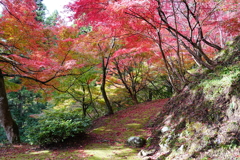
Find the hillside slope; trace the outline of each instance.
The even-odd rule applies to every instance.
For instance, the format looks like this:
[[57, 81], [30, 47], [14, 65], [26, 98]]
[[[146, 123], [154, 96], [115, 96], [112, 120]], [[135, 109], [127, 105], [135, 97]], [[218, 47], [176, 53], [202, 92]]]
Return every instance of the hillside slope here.
[[187, 159], [206, 160], [210, 159], [223, 160], [235, 160], [240, 159], [240, 87], [240, 36], [230, 43], [226, 49], [219, 53], [217, 60], [221, 65], [217, 66], [214, 71], [205, 70], [200, 68], [191, 73], [195, 75], [190, 84], [185, 87], [181, 92], [181, 93], [171, 98], [164, 108], [168, 111], [159, 114], [158, 118], [155, 119], [152, 126], [155, 127], [154, 136], [159, 140], [151, 145], [148, 149], [152, 147], [158, 148], [158, 152], [153, 156], [160, 160], [183, 160]]

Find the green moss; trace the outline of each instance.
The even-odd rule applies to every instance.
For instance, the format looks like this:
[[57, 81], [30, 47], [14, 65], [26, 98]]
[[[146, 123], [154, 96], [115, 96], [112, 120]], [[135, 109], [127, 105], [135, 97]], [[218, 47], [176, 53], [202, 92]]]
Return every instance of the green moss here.
[[[236, 83], [240, 81], [240, 70], [239, 65], [234, 65], [222, 66], [218, 65], [213, 71], [208, 70], [209, 73], [205, 73], [204, 79], [200, 80], [198, 85], [192, 85], [191, 89], [193, 89], [190, 93], [194, 95], [200, 93], [205, 95], [204, 98], [209, 101], [213, 101], [217, 98], [221, 96], [223, 96], [221, 95], [233, 85], [231, 84], [238, 84]], [[235, 88], [234, 92], [237, 90]], [[238, 95], [238, 93], [234, 93], [236, 94]]]
[[221, 144], [220, 147], [220, 148], [227, 149], [229, 149], [227, 150], [239, 147], [240, 143], [238, 139], [236, 138], [237, 139], [232, 139], [229, 143], [225, 144]]
[[118, 160], [123, 159], [135, 160], [139, 160], [141, 159], [137, 156], [138, 150], [131, 148], [126, 148], [125, 146], [121, 145], [109, 146], [108, 144], [100, 143], [102, 144], [96, 143], [94, 143], [85, 147], [84, 152], [88, 155], [89, 155], [87, 159], [90, 160], [95, 160], [110, 159], [108, 160], [114, 159]]
[[98, 134], [106, 134], [106, 132], [112, 132], [113, 130], [108, 128], [104, 126], [97, 128], [92, 131], [93, 133]]
[[211, 160], [211, 158], [207, 156], [207, 157], [202, 158], [201, 160]]
[[126, 124], [126, 127], [132, 129], [138, 129], [143, 127], [142, 124], [136, 123], [129, 123], [131, 124]]
[[1, 160], [7, 160], [12, 159], [16, 160], [31, 159], [39, 159], [43, 160], [48, 159], [60, 160], [65, 159], [79, 159], [79, 157], [83, 156], [77, 151], [66, 151], [56, 152], [48, 150], [43, 150], [39, 151], [34, 151], [26, 153], [19, 154], [15, 154], [10, 156], [5, 157], [1, 157]]
[[203, 139], [203, 141], [207, 142], [212, 138], [206, 135], [204, 135], [202, 139]]
[[179, 132], [186, 127], [186, 122], [187, 121], [183, 120], [175, 127], [176, 132]]
[[188, 124], [186, 128], [183, 132], [183, 135], [189, 137], [193, 136], [196, 132], [194, 128], [193, 129], [192, 125]]
[[[164, 126], [163, 122], [165, 123], [170, 121], [170, 128], [176, 129], [170, 133], [166, 132], [158, 135], [160, 139], [160, 146], [163, 150], [165, 146], [169, 147], [170, 155], [164, 155], [158, 158], [161, 159], [201, 159], [206, 160], [218, 156], [216, 159], [228, 159], [227, 157], [232, 157], [230, 159], [234, 159], [239, 151], [239, 142], [231, 136], [239, 131], [239, 124], [235, 122], [237, 126], [225, 123], [235, 120], [238, 116], [238, 110], [240, 91], [240, 71], [239, 62], [240, 58], [239, 54], [240, 48], [240, 35], [237, 42], [232, 40], [227, 49], [221, 51], [218, 55], [217, 59], [218, 65], [212, 70], [201, 67], [190, 70], [189, 73], [196, 75], [188, 78], [194, 83], [187, 85], [181, 93], [171, 98], [166, 107], [171, 108], [170, 112], [168, 115], [162, 115], [161, 121], [158, 125], [159, 127]], [[225, 145], [218, 146], [219, 139], [220, 135], [225, 136], [223, 139], [227, 141]], [[174, 115], [174, 121], [167, 119], [169, 115]], [[238, 148], [237, 153], [232, 152], [237, 146]], [[226, 156], [225, 155], [227, 150], [232, 153]], [[179, 151], [186, 147], [183, 153]], [[182, 121], [182, 117], [184, 117], [184, 121]], [[206, 156], [212, 154], [212, 156]], [[168, 137], [170, 134], [171, 138]]]
[[160, 145], [161, 144], [167, 144], [167, 141], [168, 137], [166, 135], [165, 137], [161, 137]]
[[146, 147], [147, 149], [150, 145], [151, 146], [152, 143], [154, 139], [152, 138], [148, 138], [146, 141]]

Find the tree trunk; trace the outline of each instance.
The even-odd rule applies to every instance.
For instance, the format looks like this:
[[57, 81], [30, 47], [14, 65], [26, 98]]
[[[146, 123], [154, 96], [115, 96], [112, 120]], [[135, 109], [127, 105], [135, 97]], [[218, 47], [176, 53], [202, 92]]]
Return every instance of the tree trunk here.
[[138, 95], [135, 94], [131, 95], [132, 101], [133, 99], [134, 104], [139, 104], [139, 102], [137, 98], [137, 96]]
[[86, 94], [84, 85], [82, 85], [83, 95], [81, 102], [82, 102], [82, 106], [83, 116], [82, 114], [83, 118], [85, 118], [87, 114], [87, 110], [88, 106], [85, 101]]
[[107, 115], [111, 115], [114, 114], [112, 107], [106, 93], [105, 88], [105, 83], [103, 80], [101, 87], [102, 96], [103, 96], [107, 109], [108, 113], [107, 111]]
[[87, 87], [90, 99], [91, 103], [90, 101], [90, 106], [93, 107], [93, 108], [99, 118], [99, 113], [96, 108], [94, 104], [93, 99], [92, 93], [90, 88], [90, 84], [87, 84]]
[[148, 95], [148, 101], [152, 101], [153, 99], [153, 91], [150, 89], [149, 88]]
[[108, 98], [107, 95], [105, 88], [106, 82], [107, 73], [106, 73], [108, 62], [105, 67], [104, 57], [102, 57], [102, 67], [103, 77], [101, 87], [101, 92], [105, 102], [107, 109], [108, 113], [107, 111], [107, 115], [111, 115], [114, 114], [112, 107]]
[[4, 129], [8, 140], [10, 143], [14, 143], [15, 144], [20, 143], [20, 139], [18, 127], [16, 123], [13, 119], [11, 115], [7, 100], [5, 87], [4, 83], [4, 79], [2, 75], [2, 71], [0, 69], [0, 123]]

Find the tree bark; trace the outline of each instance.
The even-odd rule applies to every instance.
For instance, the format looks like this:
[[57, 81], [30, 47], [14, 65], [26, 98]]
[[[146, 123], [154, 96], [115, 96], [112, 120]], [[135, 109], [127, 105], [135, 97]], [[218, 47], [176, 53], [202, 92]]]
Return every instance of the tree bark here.
[[139, 102], [137, 98], [137, 96], [138, 95], [135, 94], [131, 95], [132, 101], [133, 99], [134, 104], [139, 104]]
[[108, 62], [107, 63], [105, 67], [104, 55], [102, 58], [102, 70], [103, 74], [101, 88], [100, 87], [102, 95], [104, 99], [107, 109], [108, 113], [107, 111], [107, 115], [111, 115], [114, 114], [111, 104], [109, 100], [105, 89], [106, 81], [107, 73], [106, 73]]
[[11, 143], [15, 144], [20, 143], [20, 139], [18, 127], [16, 123], [13, 119], [11, 115], [9, 107], [7, 98], [6, 93], [4, 82], [4, 78], [3, 77], [1, 69], [0, 72], [0, 123], [4, 129], [8, 140]]
[[87, 84], [88, 93], [89, 93], [90, 102], [90, 106], [93, 107], [93, 108], [99, 118], [99, 113], [96, 108], [94, 104], [93, 99], [92, 92], [90, 88], [90, 84]]
[[153, 99], [153, 92], [149, 87], [148, 96], [148, 101], [152, 101]]
[[[106, 81], [106, 76], [105, 75], [107, 74], [103, 74], [103, 78], [101, 86], [102, 97], [103, 96], [107, 109], [108, 113], [107, 111], [107, 115], [111, 115], [114, 114], [112, 107], [106, 93], [105, 87]], [[105, 70], [104, 72], [106, 72]]]

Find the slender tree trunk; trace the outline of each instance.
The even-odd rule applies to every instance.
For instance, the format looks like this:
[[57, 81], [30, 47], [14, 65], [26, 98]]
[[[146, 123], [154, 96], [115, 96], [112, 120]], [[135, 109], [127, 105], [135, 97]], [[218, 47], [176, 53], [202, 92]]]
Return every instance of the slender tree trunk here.
[[0, 123], [4, 129], [8, 140], [11, 143], [15, 144], [20, 143], [20, 139], [18, 127], [16, 123], [13, 119], [11, 115], [7, 100], [5, 87], [4, 83], [4, 79], [2, 75], [2, 71], [0, 69]]
[[152, 101], [153, 99], [153, 91], [150, 89], [149, 88], [148, 95], [148, 101]]
[[88, 106], [85, 101], [86, 94], [84, 85], [82, 85], [83, 95], [81, 102], [82, 102], [82, 106], [83, 116], [82, 114], [83, 118], [85, 118], [87, 114], [87, 110]]
[[134, 104], [138, 104], [139, 103], [137, 97], [137, 93], [135, 92], [134, 94], [134, 90], [136, 90], [133, 83], [134, 83], [133, 77], [131, 77], [131, 75], [132, 74], [128, 73], [130, 76], [132, 80], [132, 85], [129, 86], [127, 83], [126, 77], [124, 75], [124, 71], [127, 71], [125, 70], [122, 72], [121, 72], [118, 61], [117, 60], [116, 58], [114, 63], [117, 70], [117, 73], [121, 81], [129, 94], [134, 103]]
[[88, 106], [83, 102], [82, 106], [83, 112], [83, 116], [82, 114], [83, 118], [85, 118], [87, 114], [87, 110]]
[[96, 108], [94, 104], [93, 99], [92, 93], [90, 88], [90, 84], [87, 84], [87, 87], [90, 99], [90, 106], [93, 107], [93, 108], [99, 118], [99, 113]]
[[107, 115], [111, 115], [114, 114], [112, 107], [108, 98], [107, 95], [105, 88], [106, 83], [106, 79], [107, 73], [106, 74], [107, 66], [106, 68], [107, 64], [106, 63], [106, 67], [104, 61], [104, 57], [102, 57], [102, 67], [103, 75], [101, 87], [101, 92], [105, 102], [107, 109]]
[[114, 114], [112, 107], [106, 93], [105, 86], [105, 82], [106, 81], [102, 82], [101, 89], [102, 95], [104, 99], [107, 109], [107, 115], [111, 115]]
[[164, 63], [167, 73], [169, 80], [174, 91], [174, 92], [178, 92], [176, 93], [180, 92], [180, 89], [177, 88], [177, 84], [175, 82], [174, 84], [173, 74], [173, 70], [170, 64], [167, 59], [167, 58], [163, 49], [162, 42], [162, 37], [159, 31], [157, 31], [158, 39], [158, 46], [160, 50], [161, 54], [163, 58]]

